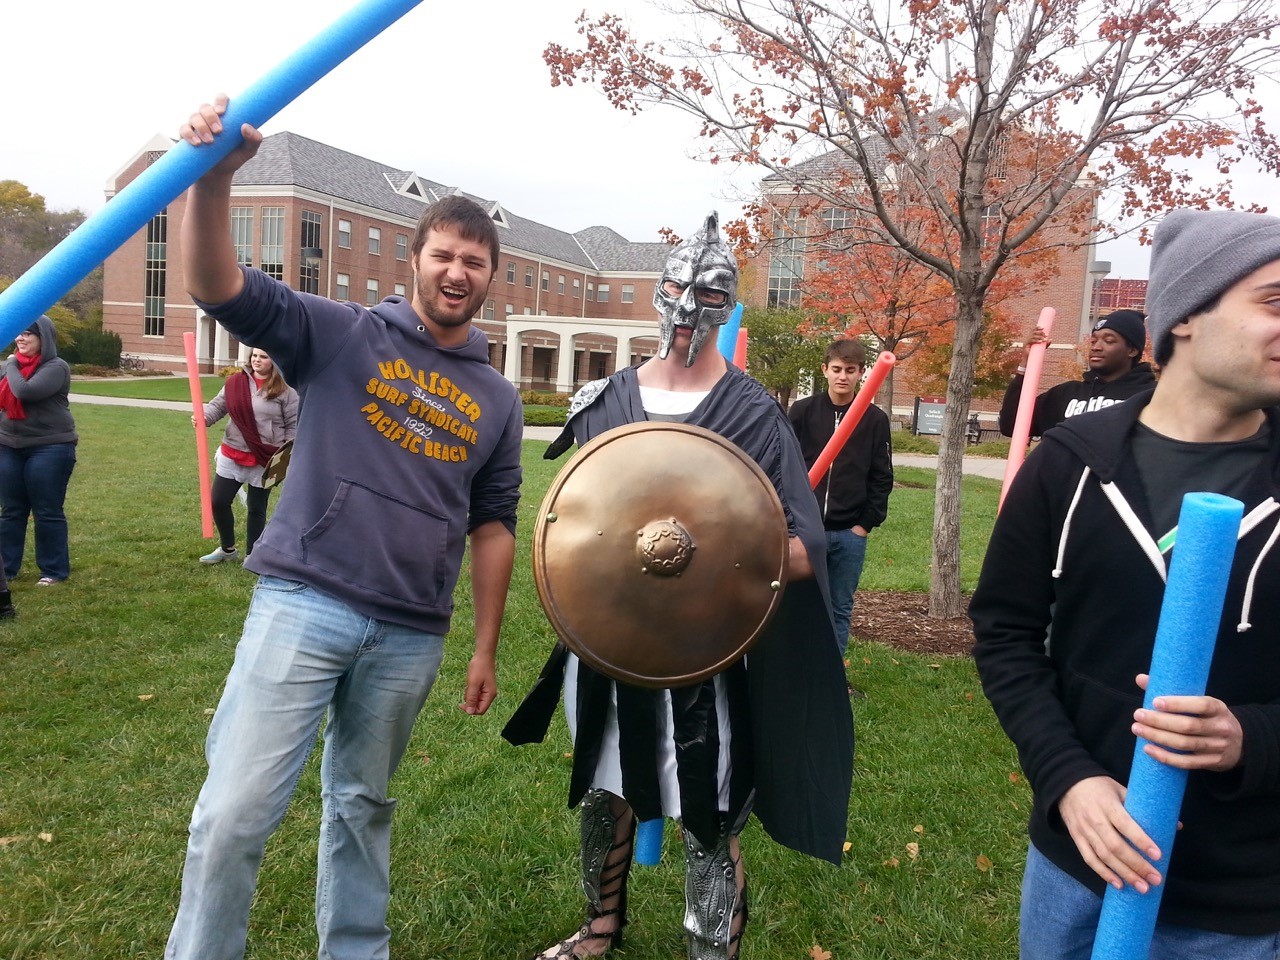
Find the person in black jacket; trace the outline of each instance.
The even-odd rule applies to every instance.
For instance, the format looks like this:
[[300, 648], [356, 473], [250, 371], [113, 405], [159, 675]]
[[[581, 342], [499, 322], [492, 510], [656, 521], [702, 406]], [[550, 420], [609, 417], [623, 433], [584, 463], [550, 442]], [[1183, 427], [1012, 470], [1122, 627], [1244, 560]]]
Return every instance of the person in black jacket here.
[[[1150, 279], [1150, 325], [1161, 378], [1153, 391], [1050, 430], [1016, 477], [1000, 512], [970, 609], [977, 641], [973, 652], [984, 689], [1013, 744], [1034, 794], [1021, 916], [1022, 960], [1088, 960], [1107, 884], [1144, 893], [1164, 885], [1151, 955], [1159, 958], [1223, 957], [1274, 960], [1280, 950], [1280, 546], [1280, 218], [1234, 212], [1175, 211], [1155, 232]], [[1221, 493], [1243, 501], [1245, 509], [1205, 696], [1162, 696], [1149, 711], [1142, 704], [1182, 497], [1193, 490]], [[1189, 772], [1175, 852], [1157, 847], [1122, 805], [1137, 735], [1152, 759]]]
[[[1094, 326], [1089, 339], [1088, 369], [1080, 380], [1061, 383], [1040, 394], [1035, 403], [1030, 433], [1034, 437], [1042, 436], [1045, 431], [1071, 417], [1103, 408], [1150, 389], [1155, 384], [1155, 376], [1149, 364], [1140, 360], [1147, 341], [1143, 314], [1135, 310], [1121, 309], [1100, 318]], [[999, 429], [1004, 436], [1012, 436], [1024, 381], [1025, 366], [1020, 366], [1005, 393], [998, 419]], [[1027, 348], [1046, 339], [1038, 326], [1027, 342]]]
[[[847, 647], [855, 595], [864, 564], [867, 540], [871, 530], [885, 521], [893, 482], [889, 422], [885, 413], [872, 404], [866, 412], [828, 472], [815, 488], [826, 532], [828, 574], [830, 583], [837, 642], [842, 658]], [[839, 339], [827, 347], [822, 368], [828, 390], [796, 401], [789, 410], [789, 420], [799, 439], [806, 466], [811, 468], [850, 406], [866, 368], [866, 349], [857, 339]]]

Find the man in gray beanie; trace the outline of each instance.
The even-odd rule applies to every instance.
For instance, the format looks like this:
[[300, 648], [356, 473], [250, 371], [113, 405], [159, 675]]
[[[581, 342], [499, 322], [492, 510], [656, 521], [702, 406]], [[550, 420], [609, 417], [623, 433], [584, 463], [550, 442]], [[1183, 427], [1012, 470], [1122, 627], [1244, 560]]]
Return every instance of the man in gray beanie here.
[[1236, 211], [1202, 211], [1178, 210], [1169, 214], [1155, 232], [1149, 277], [1148, 321], [1156, 363], [1164, 366], [1174, 345], [1170, 335], [1175, 327], [1195, 313], [1211, 310], [1225, 291], [1247, 275], [1280, 258], [1280, 218]]
[[[1156, 230], [1151, 266], [1148, 326], [1162, 373], [1155, 390], [1052, 429], [1025, 462], [1002, 504], [970, 609], [977, 640], [973, 654], [987, 695], [1016, 749], [1034, 794], [1021, 916], [1022, 960], [1089, 958], [1105, 888], [1130, 886], [1142, 896], [1164, 887], [1150, 955], [1173, 960], [1212, 957], [1276, 960], [1280, 949], [1280, 573], [1280, 218], [1233, 212], [1177, 211]], [[1183, 495], [1196, 490], [1239, 498], [1245, 508], [1205, 696], [1161, 696], [1149, 710], [1142, 703]], [[1138, 736], [1148, 757], [1189, 772], [1173, 860], [1123, 808], [1124, 790]], [[1051, 654], [1044, 644], [1052, 620]]]
[[[1063, 382], [1041, 393], [1036, 399], [1033, 411], [1030, 436], [1038, 436], [1068, 418], [1110, 406], [1154, 387], [1155, 378], [1149, 364], [1140, 360], [1147, 342], [1143, 314], [1138, 310], [1120, 309], [1102, 317], [1094, 324], [1089, 338], [1088, 367], [1080, 380]], [[1020, 366], [1006, 391], [997, 422], [1002, 434], [1012, 437], [1023, 387], [1025, 367]], [[1028, 351], [1033, 344], [1044, 341], [1043, 333], [1038, 326], [1027, 342]]]

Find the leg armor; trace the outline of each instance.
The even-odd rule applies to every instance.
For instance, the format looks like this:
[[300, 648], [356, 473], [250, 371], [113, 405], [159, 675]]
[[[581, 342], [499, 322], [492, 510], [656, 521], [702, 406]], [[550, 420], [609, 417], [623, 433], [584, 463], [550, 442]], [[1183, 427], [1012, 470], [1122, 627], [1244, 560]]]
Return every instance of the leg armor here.
[[730, 850], [731, 834], [721, 834], [713, 850], [706, 850], [688, 829], [682, 831], [686, 855], [686, 903], [685, 926], [688, 937], [688, 960], [736, 960], [747, 915], [745, 881], [740, 879], [741, 859], [735, 859]]

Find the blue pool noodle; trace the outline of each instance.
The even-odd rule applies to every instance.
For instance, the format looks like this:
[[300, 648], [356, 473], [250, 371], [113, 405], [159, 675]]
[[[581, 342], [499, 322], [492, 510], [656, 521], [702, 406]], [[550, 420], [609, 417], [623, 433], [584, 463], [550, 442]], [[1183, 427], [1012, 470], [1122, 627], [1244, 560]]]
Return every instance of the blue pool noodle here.
[[[1190, 493], [1184, 497], [1155, 640], [1144, 708], [1150, 710], [1156, 697], [1180, 695], [1199, 696], [1205, 691], [1243, 511], [1242, 502], [1218, 494]], [[1166, 878], [1188, 772], [1158, 762], [1142, 752], [1147, 740], [1138, 738], [1128, 784], [1125, 808], [1160, 849], [1164, 859], [1156, 866]], [[1106, 888], [1091, 960], [1147, 960], [1163, 888], [1160, 884], [1142, 895], [1128, 885], [1119, 890]]]
[[0, 344], [7, 344], [184, 191], [241, 143], [240, 124], [262, 125], [348, 57], [419, 4], [422, 0], [364, 0], [233, 100], [223, 118], [224, 131], [212, 144], [195, 147], [182, 140], [0, 294]]
[[744, 308], [743, 304], [739, 302], [734, 308], [725, 324], [721, 325], [717, 338], [717, 349], [728, 362], [732, 363], [736, 352], [737, 340]]
[[636, 835], [636, 859], [641, 865], [650, 866], [656, 865], [660, 862], [663, 842], [664, 820], [659, 818], [638, 823]]

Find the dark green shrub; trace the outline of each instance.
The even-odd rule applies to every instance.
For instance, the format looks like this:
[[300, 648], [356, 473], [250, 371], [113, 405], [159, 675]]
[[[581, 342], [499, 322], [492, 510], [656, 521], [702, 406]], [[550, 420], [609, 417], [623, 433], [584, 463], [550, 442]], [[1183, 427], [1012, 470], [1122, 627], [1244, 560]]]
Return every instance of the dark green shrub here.
[[525, 406], [524, 411], [524, 425], [529, 426], [563, 426], [565, 422], [565, 411], [561, 408], [542, 406]]
[[119, 334], [97, 328], [88, 327], [77, 330], [74, 341], [60, 348], [59, 355], [70, 364], [83, 364], [116, 369], [120, 367], [122, 344]]

